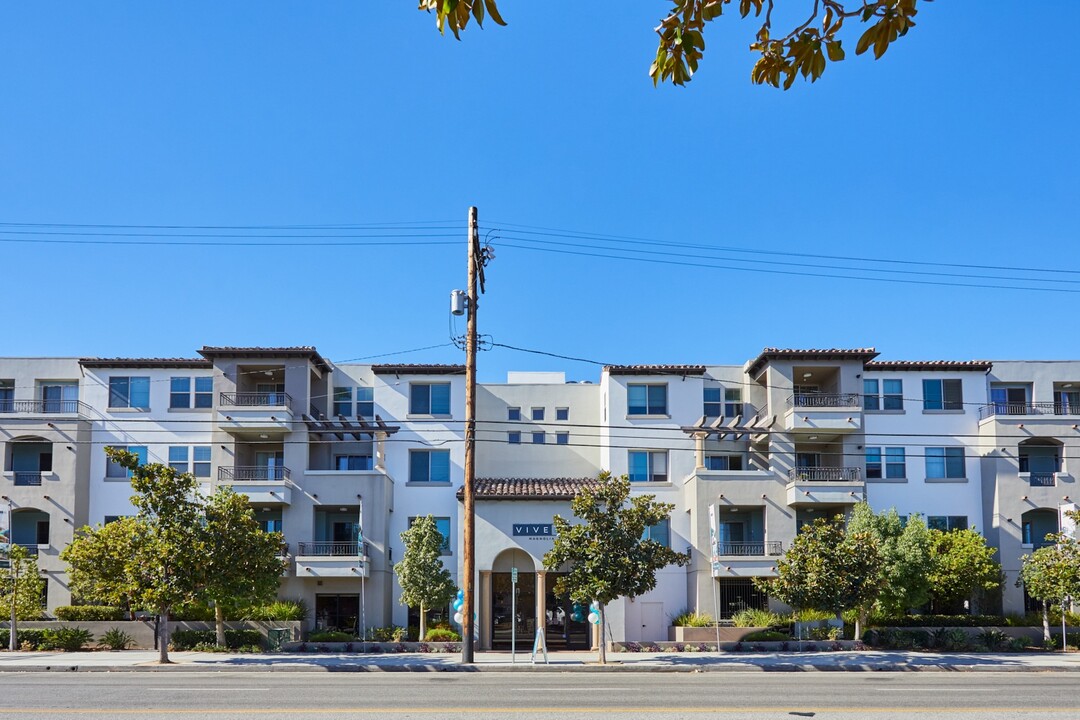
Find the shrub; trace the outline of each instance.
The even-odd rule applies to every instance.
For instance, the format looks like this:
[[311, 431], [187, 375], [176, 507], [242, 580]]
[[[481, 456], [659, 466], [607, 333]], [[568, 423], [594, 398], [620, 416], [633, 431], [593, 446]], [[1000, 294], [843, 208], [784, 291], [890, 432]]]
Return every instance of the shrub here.
[[1010, 652], [1024, 652], [1027, 647], [1027, 642], [1022, 638], [1017, 637], [1009, 639], [1007, 650]]
[[58, 619], [64, 621], [80, 621], [84, 622], [99, 621], [120, 621], [126, 619], [127, 613], [121, 608], [106, 606], [83, 605], [75, 606], [60, 606], [55, 609], [55, 614]]
[[105, 632], [99, 641], [99, 644], [111, 650], [125, 650], [134, 644], [134, 640], [132, 636], [121, 630], [114, 627]]
[[229, 648], [214, 643], [204, 642], [200, 642], [189, 648], [193, 651], [201, 652], [220, 653], [229, 652]]
[[812, 640], [835, 640], [839, 639], [842, 632], [841, 627], [831, 626], [823, 626], [813, 627], [808, 629], [808, 637]]
[[347, 642], [355, 639], [354, 634], [337, 631], [321, 631], [311, 633], [309, 637], [309, 641], [317, 643], [336, 642]]
[[[1010, 624], [1009, 620], [1003, 616], [973, 615], [913, 615], [874, 621], [874, 625], [881, 627], [989, 627], [1004, 626]], [[1041, 617], [1037, 624], [1041, 627]]]
[[462, 640], [460, 634], [452, 630], [440, 628], [434, 628], [426, 632], [425, 641], [432, 642], [454, 642]]
[[405, 637], [406, 632], [404, 627], [394, 625], [389, 625], [391, 626], [371, 628], [368, 635], [373, 641], [380, 642], [401, 642]]
[[788, 633], [771, 630], [752, 632], [742, 639], [746, 642], [783, 641], [791, 639]]
[[689, 609], [685, 609], [672, 618], [672, 625], [678, 627], [711, 627], [714, 623], [714, 619], [709, 615], [705, 613], [700, 613]]
[[[216, 633], [212, 630], [177, 630], [171, 634], [171, 647], [178, 651], [192, 650], [198, 644], [216, 645]], [[257, 630], [246, 629], [242, 630], [225, 629], [226, 649], [237, 649], [243, 646], [255, 645], [261, 647], [263, 643], [262, 634]]]
[[263, 621], [304, 621], [308, 615], [307, 603], [301, 599], [296, 600], [282, 600], [251, 608], [246, 613], [247, 619]]
[[[192, 603], [190, 604], [180, 605], [174, 608], [170, 616], [170, 620], [181, 621], [201, 621], [206, 622], [215, 620], [215, 612], [213, 608], [201, 603]], [[228, 617], [225, 619], [232, 619]]]
[[737, 627], [774, 627], [784, 623], [784, 619], [779, 615], [768, 610], [752, 609], [746, 609], [736, 613], [733, 617], [733, 624]]
[[977, 642], [985, 647], [990, 651], [995, 651], [1003, 649], [1009, 641], [1009, 636], [997, 629], [990, 628], [979, 633], [977, 637]]
[[[44, 642], [44, 630], [40, 629], [21, 629], [17, 631], [17, 643], [21, 651], [32, 651], [38, 649]], [[0, 630], [0, 649], [8, 650], [9, 630]]]
[[64, 651], [79, 651], [87, 644], [93, 641], [94, 636], [92, 632], [82, 628], [69, 628], [47, 629], [43, 631], [43, 642], [39, 645], [39, 649], [49, 650], [58, 649]]

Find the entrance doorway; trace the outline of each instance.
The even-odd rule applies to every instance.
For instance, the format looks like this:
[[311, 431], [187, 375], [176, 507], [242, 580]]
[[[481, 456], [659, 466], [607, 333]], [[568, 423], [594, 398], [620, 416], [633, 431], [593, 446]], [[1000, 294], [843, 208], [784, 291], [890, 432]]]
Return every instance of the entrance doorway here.
[[[529, 572], [519, 572], [516, 589], [512, 582], [512, 573], [493, 572], [491, 576], [492, 590], [492, 648], [500, 650], [510, 649], [515, 623], [518, 649], [531, 647], [535, 636], [536, 590], [536, 574]], [[516, 602], [512, 602], [512, 597], [516, 590]]]
[[315, 606], [315, 625], [317, 630], [331, 630], [357, 633], [359, 629], [360, 597], [356, 595], [317, 594]]
[[[549, 650], [589, 650], [591, 646], [591, 637], [590, 626], [586, 619], [589, 611], [588, 604], [583, 605], [575, 604], [567, 598], [556, 596], [553, 588], [561, 573], [547, 573], [546, 578], [546, 600], [545, 605], [546, 623], [545, 636]], [[581, 622], [574, 619], [575, 613], [582, 618]]]

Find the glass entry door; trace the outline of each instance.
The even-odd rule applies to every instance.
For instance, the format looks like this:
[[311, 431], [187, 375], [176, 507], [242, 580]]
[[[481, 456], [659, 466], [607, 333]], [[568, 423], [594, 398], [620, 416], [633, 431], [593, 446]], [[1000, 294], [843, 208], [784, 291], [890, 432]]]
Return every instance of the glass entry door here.
[[[591, 627], [587, 621], [589, 610], [588, 603], [577, 606], [567, 598], [556, 596], [553, 588], [560, 573], [548, 573], [546, 577], [545, 624], [545, 639], [550, 650], [589, 650], [591, 646]], [[576, 613], [582, 620], [574, 620]]]
[[515, 622], [517, 627], [517, 650], [526, 651], [531, 649], [535, 635], [536, 595], [536, 574], [531, 572], [519, 572], [516, 588], [517, 594], [515, 611], [512, 616], [511, 594], [512, 590], [511, 573], [498, 573], [492, 572], [492, 649], [509, 650], [511, 646], [512, 629]]

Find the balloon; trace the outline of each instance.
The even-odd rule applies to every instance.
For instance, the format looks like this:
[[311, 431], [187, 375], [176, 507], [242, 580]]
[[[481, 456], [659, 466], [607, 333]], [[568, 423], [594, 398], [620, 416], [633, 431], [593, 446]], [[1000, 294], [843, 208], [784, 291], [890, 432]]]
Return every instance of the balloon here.
[[598, 614], [591, 612], [588, 616], [589, 622], [593, 624], [598, 624], [600, 619]]
[[463, 617], [462, 613], [459, 612], [455, 613], [454, 618], [455, 623], [456, 623], [460, 625], [463, 621]]
[[456, 611], [461, 611], [463, 608], [463, 601], [457, 598], [452, 604], [453, 609]]

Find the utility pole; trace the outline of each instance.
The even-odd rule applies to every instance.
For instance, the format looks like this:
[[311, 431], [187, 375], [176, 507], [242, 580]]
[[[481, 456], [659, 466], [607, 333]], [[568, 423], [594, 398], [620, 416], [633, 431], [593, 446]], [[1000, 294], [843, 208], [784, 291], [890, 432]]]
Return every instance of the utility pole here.
[[475, 475], [475, 435], [477, 324], [478, 295], [477, 288], [478, 275], [482, 274], [482, 255], [479, 245], [477, 207], [470, 207], [468, 214], [468, 310], [466, 348], [466, 371], [465, 426], [463, 562], [462, 655], [462, 663], [474, 663], [474, 614], [476, 606], [474, 589], [475, 565], [475, 499], [474, 495]]

